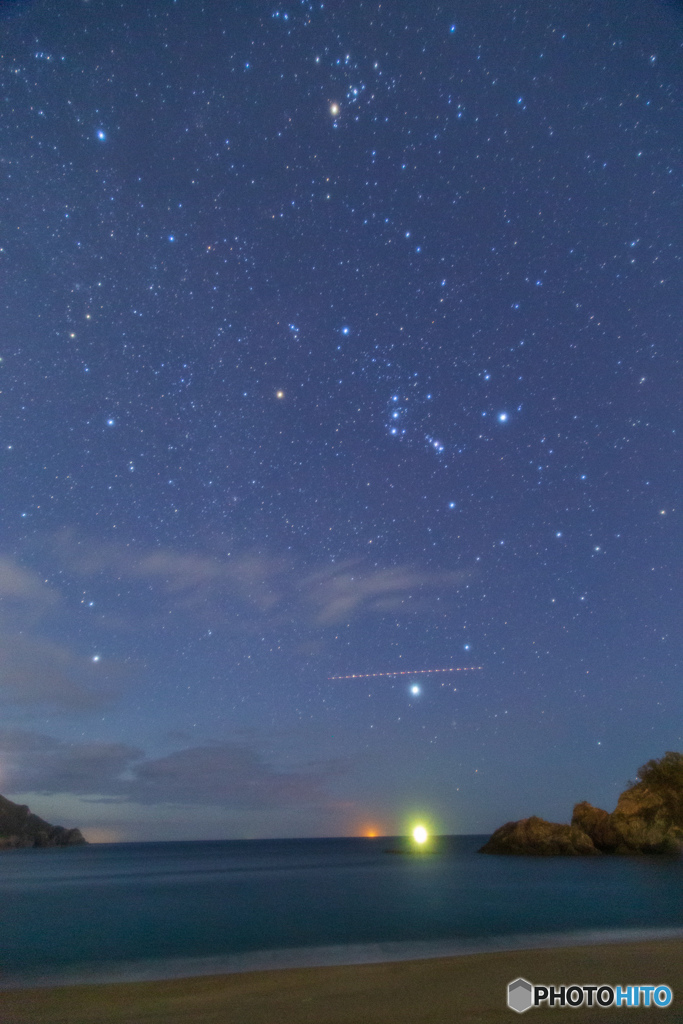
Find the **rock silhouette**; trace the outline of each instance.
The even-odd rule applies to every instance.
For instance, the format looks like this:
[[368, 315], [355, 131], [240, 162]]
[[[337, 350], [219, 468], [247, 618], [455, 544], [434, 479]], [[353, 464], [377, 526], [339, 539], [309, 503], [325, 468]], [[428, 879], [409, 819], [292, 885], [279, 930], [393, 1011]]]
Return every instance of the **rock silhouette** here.
[[683, 848], [683, 753], [668, 752], [658, 761], [650, 761], [638, 771], [638, 780], [622, 793], [615, 809], [611, 814], [584, 801], [575, 805], [570, 825], [552, 823], [535, 816], [506, 824], [497, 829], [479, 853], [545, 856], [591, 856], [603, 854], [679, 854]]
[[82, 845], [87, 842], [78, 828], [69, 829], [50, 824], [31, 812], [27, 806], [17, 804], [0, 795], [0, 850], [31, 847], [48, 847]]

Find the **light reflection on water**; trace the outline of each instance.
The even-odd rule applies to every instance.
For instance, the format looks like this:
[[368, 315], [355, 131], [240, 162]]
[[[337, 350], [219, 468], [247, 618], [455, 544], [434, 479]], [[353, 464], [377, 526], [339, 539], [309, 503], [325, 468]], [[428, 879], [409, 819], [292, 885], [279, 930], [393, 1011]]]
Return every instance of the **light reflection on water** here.
[[346, 956], [387, 959], [420, 954], [419, 949], [464, 949], [515, 944], [523, 936], [552, 936], [599, 931], [674, 929], [683, 926], [683, 861], [654, 858], [523, 858], [484, 856], [476, 852], [486, 837], [447, 837], [434, 842], [428, 854], [406, 852], [406, 841], [387, 838], [126, 844], [65, 849], [8, 851], [0, 856], [0, 984], [9, 984], [13, 978], [106, 970], [135, 974], [135, 963], [157, 977], [170, 973], [203, 973], [206, 962], [223, 964], [222, 969], [246, 969], [264, 959], [273, 967], [273, 957], [298, 962], [320, 962], [322, 946], [337, 963]]

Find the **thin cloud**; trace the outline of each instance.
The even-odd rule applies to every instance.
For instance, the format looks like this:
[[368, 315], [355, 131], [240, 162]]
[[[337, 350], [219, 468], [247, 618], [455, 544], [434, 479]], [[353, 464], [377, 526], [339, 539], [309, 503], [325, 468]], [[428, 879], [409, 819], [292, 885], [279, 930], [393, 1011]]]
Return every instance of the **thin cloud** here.
[[317, 802], [323, 799], [319, 778], [305, 773], [278, 772], [265, 763], [253, 750], [225, 743], [180, 750], [155, 760], [147, 761], [138, 766], [129, 790], [129, 798], [143, 804], [166, 802], [215, 804], [232, 807], [249, 808]]
[[60, 565], [70, 572], [85, 577], [100, 576], [146, 582], [155, 590], [157, 601], [211, 616], [217, 613], [230, 614], [230, 603], [266, 614], [281, 605], [287, 594], [286, 574], [292, 570], [289, 562], [276, 556], [266, 556], [255, 552], [227, 553], [184, 552], [168, 548], [136, 552], [127, 546], [80, 540], [69, 530], [57, 537], [54, 552]]
[[58, 542], [58, 553], [68, 570], [87, 576], [109, 572], [113, 577], [147, 582], [157, 593], [157, 605], [190, 611], [217, 625], [220, 621], [248, 630], [254, 626], [254, 615], [262, 622], [284, 623], [288, 621], [310, 626], [327, 626], [365, 614], [380, 614], [400, 608], [402, 601], [416, 601], [412, 608], [425, 609], [424, 596], [455, 589], [470, 577], [466, 572], [430, 571], [413, 566], [369, 567], [361, 561], [350, 561], [313, 569], [308, 565], [261, 553], [209, 554], [162, 549], [135, 554], [130, 548], [111, 544], [99, 545], [77, 541], [70, 535], [63, 535]]
[[37, 703], [56, 709], [72, 711], [97, 708], [108, 702], [118, 689], [122, 668], [111, 661], [104, 665], [96, 665], [92, 660], [62, 644], [38, 635], [49, 620], [53, 624], [69, 612], [60, 594], [48, 586], [44, 578], [4, 556], [0, 560], [0, 697], [11, 702], [33, 706]]
[[307, 603], [314, 609], [315, 620], [321, 624], [332, 624], [352, 617], [362, 612], [380, 613], [384, 611], [397, 609], [406, 598], [422, 596], [427, 592], [454, 588], [464, 582], [468, 575], [461, 572], [431, 572], [405, 567], [368, 570], [359, 565], [313, 574], [303, 585], [302, 592]]
[[143, 758], [143, 752], [134, 747], [119, 743], [95, 742], [83, 744], [72, 744], [43, 734], [19, 730], [2, 730], [0, 734], [0, 783], [4, 793], [33, 792], [44, 794], [68, 793], [83, 796], [95, 794], [122, 796], [126, 784], [123, 777], [135, 763]]
[[263, 760], [254, 750], [237, 744], [219, 743], [185, 748], [157, 758], [146, 758], [140, 749], [125, 744], [101, 742], [73, 744], [35, 733], [9, 730], [0, 733], [0, 787], [9, 794], [33, 792], [45, 795], [67, 794], [88, 798], [123, 800], [144, 805], [169, 804], [191, 804], [255, 810], [270, 807], [328, 803], [322, 783], [326, 773], [324, 767], [298, 772], [281, 772]]
[[58, 597], [47, 585], [45, 581], [37, 574], [18, 565], [9, 559], [0, 557], [0, 600], [18, 601], [24, 603], [36, 604], [43, 607], [57, 603]]
[[0, 634], [0, 696], [13, 702], [32, 706], [37, 703], [68, 711], [84, 711], [98, 708], [108, 703], [119, 693], [123, 674], [122, 666], [110, 661], [106, 664], [96, 663], [66, 647], [35, 636], [9, 633]]

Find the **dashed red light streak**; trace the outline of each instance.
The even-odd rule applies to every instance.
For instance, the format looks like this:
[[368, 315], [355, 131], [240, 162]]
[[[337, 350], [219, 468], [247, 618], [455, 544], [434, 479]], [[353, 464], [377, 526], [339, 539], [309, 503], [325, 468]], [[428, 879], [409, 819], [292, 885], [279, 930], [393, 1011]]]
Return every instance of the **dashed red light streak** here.
[[409, 671], [405, 670], [390, 672], [381, 672], [362, 674], [340, 675], [327, 676], [328, 680], [362, 679], [369, 678], [426, 674], [465, 671], [481, 670], [483, 666], [469, 666], [467, 667], [459, 667]]

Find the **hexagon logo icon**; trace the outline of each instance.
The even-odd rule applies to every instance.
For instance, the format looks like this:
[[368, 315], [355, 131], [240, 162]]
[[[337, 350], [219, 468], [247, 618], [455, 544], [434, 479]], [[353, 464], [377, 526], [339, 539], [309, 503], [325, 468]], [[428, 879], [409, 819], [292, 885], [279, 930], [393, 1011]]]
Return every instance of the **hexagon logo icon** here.
[[518, 1013], [522, 1013], [531, 1008], [533, 1001], [532, 993], [533, 989], [532, 985], [524, 978], [519, 978], [509, 983], [508, 988], [507, 1001], [508, 1007]]

